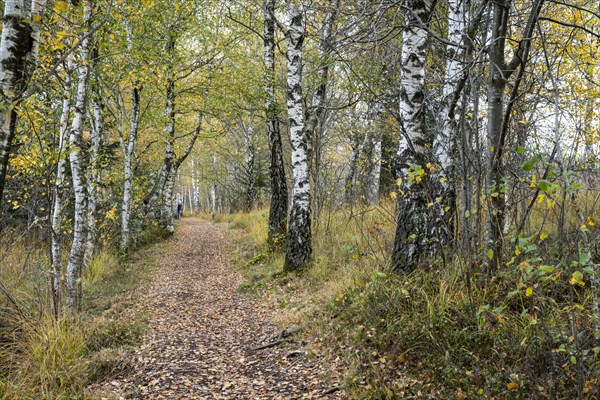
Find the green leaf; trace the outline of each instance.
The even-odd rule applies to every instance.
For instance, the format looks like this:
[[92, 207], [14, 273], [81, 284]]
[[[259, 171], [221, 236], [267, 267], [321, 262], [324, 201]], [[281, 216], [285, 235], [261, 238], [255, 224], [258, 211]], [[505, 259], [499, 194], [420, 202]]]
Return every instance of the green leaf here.
[[526, 152], [526, 149], [524, 147], [520, 146], [518, 146], [517, 153], [518, 154], [520, 155]]
[[542, 273], [546, 274], [554, 272], [555, 268], [554, 266], [545, 265], [541, 265], [539, 268], [539, 269]]
[[575, 356], [571, 356], [570, 358], [570, 362], [574, 365], [578, 364], [577, 363], [577, 360]]
[[595, 274], [595, 272], [593, 268], [591, 267], [584, 267], [586, 268], [582, 268], [583, 272], [584, 272], [591, 275]]
[[492, 260], [494, 253], [492, 249], [488, 249], [487, 254], [488, 259], [491, 260]]
[[549, 193], [553, 191], [553, 186], [549, 181], [545, 180], [540, 180], [538, 183], [538, 185], [539, 189], [546, 193]]
[[507, 307], [503, 305], [498, 307], [497, 307], [492, 310], [495, 314], [499, 314], [503, 312], [506, 308]]
[[583, 281], [583, 276], [582, 272], [578, 271], [574, 271], [576, 272], [573, 272], [571, 278], [569, 282], [572, 285], [577, 285], [584, 286], [585, 283]]
[[524, 171], [528, 171], [532, 170], [535, 165], [536, 164], [541, 160], [541, 156], [538, 154], [537, 154], [533, 156], [521, 166]]
[[590, 260], [590, 255], [586, 252], [581, 252], [579, 256], [579, 258], [578, 262], [580, 266], [588, 265]]

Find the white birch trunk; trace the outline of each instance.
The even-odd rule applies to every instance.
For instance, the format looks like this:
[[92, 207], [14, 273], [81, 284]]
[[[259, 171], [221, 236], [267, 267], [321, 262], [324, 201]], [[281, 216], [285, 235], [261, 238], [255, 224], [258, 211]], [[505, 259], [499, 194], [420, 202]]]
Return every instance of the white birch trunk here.
[[264, 86], [265, 94], [265, 111], [267, 122], [267, 135], [269, 147], [269, 174], [271, 193], [271, 199], [269, 208], [268, 229], [268, 243], [270, 247], [280, 248], [284, 241], [287, 230], [288, 206], [288, 191], [283, 157], [283, 153], [275, 87], [275, 25], [274, 16], [275, 0], [265, 0], [263, 12], [264, 16], [264, 46], [265, 82]]
[[436, 0], [413, 0], [406, 3], [412, 11], [407, 13], [402, 38], [401, 64], [402, 62], [400, 102], [401, 134], [397, 156], [397, 177], [400, 183], [398, 192], [398, 212], [392, 264], [395, 269], [409, 270], [415, 267], [427, 244], [427, 201], [424, 194], [424, 184], [414, 166], [418, 165], [424, 168], [427, 157], [426, 145], [427, 141], [424, 129], [425, 67], [428, 34], [427, 29]]
[[211, 187], [211, 198], [210, 196], [211, 202], [211, 216], [214, 220], [214, 218], [217, 213], [217, 186], [218, 185], [214, 184]]
[[[91, 260], [94, 255], [96, 239], [97, 221], [96, 217], [98, 198], [98, 189], [100, 185], [100, 176], [99, 155], [103, 134], [103, 109], [99, 85], [96, 83], [96, 90], [93, 94], [91, 101], [92, 114], [89, 119], [91, 123], [91, 146], [89, 150], [89, 163], [87, 173], [88, 206], [86, 250], [85, 251], [86, 259]], [[97, 57], [97, 53], [93, 56]]]
[[[217, 187], [216, 182], [215, 180], [211, 186], [210, 195], [211, 216], [214, 220], [214, 218], [217, 213]], [[215, 172], [213, 179], [216, 179], [217, 161], [217, 159], [216, 152], [213, 152], [213, 168]]]
[[65, 85], [63, 95], [62, 107], [59, 130], [59, 154], [54, 189], [54, 197], [51, 226], [52, 287], [53, 304], [55, 311], [59, 310], [62, 275], [62, 260], [61, 247], [62, 225], [62, 216], [66, 163], [66, 153], [68, 152], [67, 137], [71, 107], [72, 84], [71, 81], [71, 64], [69, 61], [65, 74]]
[[371, 163], [368, 178], [366, 197], [368, 204], [376, 204], [379, 199], [379, 193], [381, 169], [382, 143], [381, 131], [370, 135], [372, 149], [371, 154], [372, 159], [370, 161]]
[[444, 83], [442, 93], [442, 108], [438, 118], [438, 127], [435, 134], [432, 147], [435, 172], [431, 174], [430, 180], [431, 186], [431, 196], [434, 202], [433, 215], [431, 222], [430, 237], [437, 241], [442, 245], [450, 241], [453, 235], [453, 231], [451, 215], [456, 205], [456, 198], [454, 178], [454, 150], [457, 139], [458, 129], [458, 117], [461, 113], [457, 112], [462, 106], [459, 95], [457, 100], [453, 99], [460, 80], [466, 72], [464, 61], [465, 54], [463, 36], [467, 34], [466, 29], [466, 7], [465, 0], [448, 0], [448, 41], [456, 45], [448, 44], [446, 48], [446, 66]]
[[304, 119], [303, 100], [301, 83], [302, 77], [302, 48], [305, 35], [303, 24], [303, 12], [290, 3], [288, 7], [288, 27], [285, 33], [287, 44], [286, 56], [287, 60], [287, 105], [291, 140], [293, 181], [291, 211], [289, 219], [284, 270], [289, 271], [301, 269], [309, 262], [312, 254], [310, 206], [310, 186], [308, 172], [308, 145], [304, 131]]
[[172, 171], [168, 176], [165, 185], [164, 194], [163, 209], [161, 214], [162, 224], [166, 229], [170, 233], [174, 233], [173, 216], [173, 210], [174, 206], [173, 201], [173, 193], [175, 181], [175, 171]]
[[132, 110], [131, 114], [129, 136], [128, 141], [124, 156], [124, 182], [121, 212], [121, 234], [120, 247], [121, 251], [125, 251], [129, 248], [131, 239], [130, 219], [133, 187], [133, 163], [138, 134], [140, 114], [140, 102], [139, 89], [135, 86], [138, 82], [134, 82], [134, 86], [131, 93]]
[[[80, 64], [78, 68], [78, 87], [73, 119], [69, 137], [69, 155], [73, 185], [73, 190], [75, 195], [73, 227], [74, 234], [67, 269], [67, 295], [66, 304], [69, 309], [81, 309], [81, 273], [84, 257], [86, 234], [87, 201], [84, 160], [82, 144], [82, 138], [85, 119], [90, 69], [89, 57], [90, 53], [89, 49], [91, 37], [87, 36], [82, 42], [79, 49], [80, 55]], [[92, 4], [88, 1], [84, 6], [84, 17], [89, 29], [91, 24], [92, 10]]]
[[[123, 194], [121, 208], [121, 228], [120, 247], [121, 251], [125, 251], [129, 248], [131, 240], [131, 230], [130, 226], [133, 185], [133, 164], [139, 127], [140, 117], [140, 84], [137, 79], [132, 83], [131, 96], [131, 110], [129, 132], [127, 147], [123, 142], [124, 159], [123, 161], [124, 171]], [[133, 57], [134, 44], [133, 27], [131, 21], [127, 21], [126, 26], [129, 57]]]
[[192, 159], [191, 164], [191, 191], [190, 195], [191, 199], [190, 209], [195, 213], [200, 213], [200, 192], [198, 176], [196, 174], [196, 163], [194, 159]]
[[30, 78], [35, 68], [37, 60], [42, 23], [41, 21], [46, 0], [5, 0], [4, 5], [2, 32], [0, 43], [0, 201], [2, 199], [11, 145], [14, 137], [17, 117], [16, 107], [22, 100]]
[[[170, 34], [165, 47], [165, 51], [167, 54], [167, 64], [166, 105], [165, 109], [166, 121], [165, 129], [166, 135], [166, 139], [163, 163], [155, 184], [151, 191], [144, 200], [147, 207], [152, 207], [161, 196], [166, 183], [173, 169], [173, 164], [175, 157], [175, 152], [174, 148], [175, 142], [175, 87], [174, 56], [176, 41], [174, 34]], [[159, 217], [165, 222], [165, 216]], [[163, 202], [162, 210], [166, 209]]]

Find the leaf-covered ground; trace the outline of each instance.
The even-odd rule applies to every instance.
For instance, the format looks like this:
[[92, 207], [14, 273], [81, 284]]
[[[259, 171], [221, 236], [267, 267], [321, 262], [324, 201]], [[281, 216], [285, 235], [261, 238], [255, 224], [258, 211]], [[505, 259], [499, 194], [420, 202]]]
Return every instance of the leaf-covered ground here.
[[225, 235], [219, 227], [200, 219], [183, 219], [170, 247], [160, 258], [154, 278], [139, 308], [149, 315], [149, 328], [143, 344], [129, 362], [132, 367], [129, 372], [93, 390], [96, 398], [175, 399], [337, 399], [345, 397], [341, 391], [336, 391], [335, 383], [322, 383], [327, 374], [317, 361], [305, 358], [301, 344], [287, 341], [293, 335], [294, 327], [278, 327], [272, 321], [272, 310], [236, 290], [242, 282], [241, 276], [229, 267]]

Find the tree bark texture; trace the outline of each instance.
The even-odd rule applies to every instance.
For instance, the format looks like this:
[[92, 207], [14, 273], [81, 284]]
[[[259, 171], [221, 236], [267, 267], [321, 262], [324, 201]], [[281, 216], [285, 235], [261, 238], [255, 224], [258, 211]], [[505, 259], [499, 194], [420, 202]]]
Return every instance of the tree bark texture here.
[[[84, 259], [86, 232], [87, 200], [83, 146], [83, 133], [88, 95], [90, 68], [90, 36], [86, 36], [79, 47], [80, 63], [78, 67], [78, 86], [73, 118], [69, 136], [69, 152], [73, 189], [75, 195], [73, 229], [73, 239], [67, 267], [67, 295], [66, 304], [69, 309], [80, 310], [82, 297], [81, 286], [81, 275]], [[84, 4], [84, 18], [88, 26], [88, 31], [91, 27], [92, 11], [93, 7], [90, 1]]]
[[401, 135], [397, 155], [398, 201], [398, 210], [396, 231], [392, 259], [392, 264], [395, 269], [408, 271], [416, 266], [421, 255], [426, 252], [428, 242], [427, 238], [428, 202], [423, 175], [420, 171], [424, 168], [427, 160], [426, 137], [424, 129], [425, 71], [425, 62], [428, 43], [428, 26], [436, 0], [414, 0], [407, 2], [407, 6], [411, 11], [407, 12], [402, 38], [401, 65], [402, 63], [400, 101]]
[[431, 175], [430, 188], [433, 207], [432, 217], [430, 221], [430, 237], [441, 245], [451, 242], [453, 238], [454, 228], [451, 217], [455, 210], [456, 204], [456, 194], [454, 178], [454, 170], [455, 164], [454, 151], [458, 133], [458, 118], [461, 105], [460, 98], [460, 93], [455, 93], [458, 85], [466, 72], [464, 61], [465, 53], [463, 45], [463, 35], [466, 35], [466, 0], [448, 0], [448, 41], [453, 44], [446, 45], [446, 67], [442, 95], [442, 106], [432, 148], [434, 165], [434, 171]]
[[11, 146], [15, 134], [17, 115], [15, 108], [22, 101], [23, 96], [36, 65], [42, 24], [41, 19], [46, 0], [5, 0], [2, 29], [2, 35], [0, 41], [0, 201], [2, 200]]
[[66, 176], [66, 154], [68, 154], [67, 137], [69, 126], [69, 120], [71, 109], [71, 105], [72, 87], [70, 62], [65, 75], [65, 84], [63, 93], [62, 108], [59, 129], [59, 157], [57, 163], [57, 167], [54, 188], [54, 197], [52, 213], [51, 232], [52, 284], [51, 288], [53, 299], [53, 305], [56, 312], [60, 307], [60, 299], [62, 276], [62, 259], [61, 246], [62, 232], [65, 180]]
[[[97, 238], [97, 217], [98, 189], [100, 186], [100, 176], [101, 176], [99, 155], [103, 137], [103, 107], [101, 89], [96, 74], [92, 74], [96, 81], [92, 84], [91, 97], [91, 114], [89, 119], [91, 135], [91, 145], [89, 149], [89, 161], [86, 177], [88, 196], [87, 234], [85, 255], [88, 260], [92, 259], [94, 255]], [[98, 54], [96, 50], [92, 51], [94, 59], [93, 67], [97, 69], [97, 62]]]
[[121, 234], [120, 247], [121, 251], [125, 251], [129, 248], [131, 240], [131, 230], [130, 226], [131, 208], [133, 189], [133, 162], [137, 143], [140, 115], [140, 90], [137, 86], [137, 82], [134, 82], [134, 86], [131, 91], [131, 110], [129, 135], [123, 161], [124, 165], [124, 170], [123, 193], [121, 211]]
[[265, 88], [265, 108], [267, 120], [267, 133], [270, 157], [269, 179], [270, 177], [271, 198], [268, 222], [268, 242], [271, 247], [282, 242], [285, 238], [287, 230], [288, 204], [288, 191], [283, 158], [283, 151], [278, 114], [279, 110], [276, 102], [275, 89], [275, 28], [274, 15], [275, 0], [265, 0], [264, 6], [264, 40]]
[[[165, 49], [168, 58], [167, 63], [166, 99], [165, 112], [167, 122], [165, 128], [165, 148], [162, 166], [151, 192], [145, 197], [144, 202], [147, 208], [153, 207], [160, 198], [168, 178], [173, 168], [173, 164], [175, 156], [174, 148], [175, 140], [175, 101], [176, 97], [175, 88], [174, 56], [176, 41], [174, 34], [169, 34]], [[164, 210], [164, 203], [162, 207]]]
[[304, 119], [303, 100], [301, 83], [302, 79], [302, 48], [305, 35], [303, 24], [303, 11], [292, 4], [288, 4], [288, 26], [285, 34], [288, 45], [286, 53], [287, 63], [287, 103], [291, 141], [293, 182], [291, 210], [289, 219], [284, 268], [287, 272], [302, 269], [310, 260], [312, 253], [310, 207], [310, 186], [308, 172], [308, 143], [304, 134]]

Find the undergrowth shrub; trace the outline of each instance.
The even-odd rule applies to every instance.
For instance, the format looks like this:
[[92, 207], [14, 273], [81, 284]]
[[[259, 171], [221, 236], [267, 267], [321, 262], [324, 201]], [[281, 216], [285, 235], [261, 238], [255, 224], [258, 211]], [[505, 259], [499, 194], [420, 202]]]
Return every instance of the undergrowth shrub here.
[[[310, 267], [296, 274], [283, 274], [283, 256], [281, 252], [269, 252], [266, 243], [266, 215], [263, 211], [221, 217], [233, 229], [235, 262], [247, 279], [240, 289], [258, 294], [279, 305], [282, 323], [301, 323], [320, 338], [309, 350], [309, 354], [332, 353], [332, 357], [343, 357], [346, 371], [345, 383], [351, 398], [364, 399], [480, 398], [511, 399], [547, 398], [567, 399], [576, 398], [597, 399], [600, 379], [600, 350], [591, 311], [590, 276], [575, 244], [565, 261], [556, 261], [559, 253], [549, 242], [548, 235], [517, 239], [504, 269], [493, 275], [486, 272], [477, 260], [457, 254], [445, 260], [430, 260], [413, 273], [403, 274], [390, 271], [387, 266], [395, 227], [392, 209], [384, 206], [358, 214], [350, 214], [344, 210], [326, 215], [324, 219], [316, 222], [313, 239], [314, 257]], [[244, 229], [245, 235], [239, 235], [235, 229]]]

